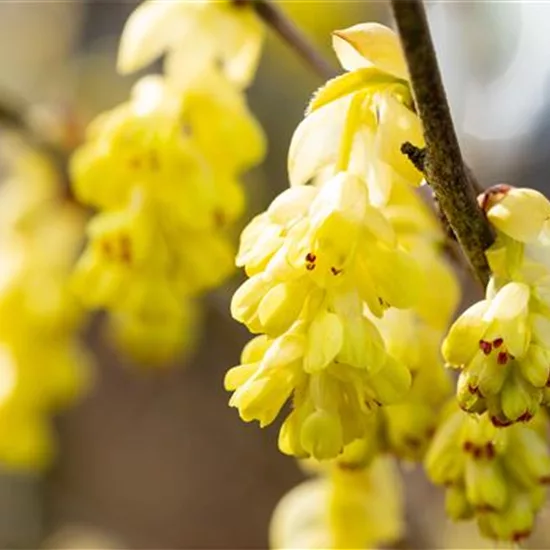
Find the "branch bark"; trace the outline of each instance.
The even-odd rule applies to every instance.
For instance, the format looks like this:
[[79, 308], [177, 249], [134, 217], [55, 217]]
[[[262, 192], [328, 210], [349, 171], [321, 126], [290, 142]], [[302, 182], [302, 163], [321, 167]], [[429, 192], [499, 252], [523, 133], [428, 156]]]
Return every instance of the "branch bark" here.
[[267, 26], [271, 28], [293, 49], [297, 52], [300, 56], [324, 81], [334, 77], [338, 74], [336, 70], [323, 56], [296, 25], [285, 15], [283, 11], [270, 0], [233, 0], [235, 5], [250, 5]]
[[463, 251], [481, 283], [485, 286], [490, 278], [490, 270], [484, 253], [494, 240], [493, 232], [487, 220], [477, 203], [476, 196], [468, 171], [464, 164], [454, 128], [435, 53], [422, 0], [390, 0], [408, 67], [417, 111], [423, 125], [426, 150], [423, 161], [424, 173]]

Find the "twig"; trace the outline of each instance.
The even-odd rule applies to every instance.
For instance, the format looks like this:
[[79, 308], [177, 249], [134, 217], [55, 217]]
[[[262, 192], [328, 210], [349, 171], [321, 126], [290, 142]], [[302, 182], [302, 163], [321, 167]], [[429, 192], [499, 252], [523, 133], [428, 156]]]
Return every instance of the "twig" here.
[[16, 132], [25, 140], [27, 144], [44, 154], [51, 162], [59, 174], [61, 185], [67, 197], [71, 199], [69, 177], [67, 172], [68, 166], [68, 154], [36, 129], [28, 121], [26, 113], [29, 109], [24, 106], [4, 99], [0, 101], [0, 127], [8, 128]]
[[337, 71], [319, 52], [296, 25], [289, 19], [279, 7], [269, 0], [233, 0], [235, 5], [250, 5], [261, 19], [271, 28], [292, 48], [299, 54], [302, 58], [322, 79], [327, 80], [332, 78], [337, 75]]
[[494, 238], [491, 228], [477, 203], [475, 193], [463, 161], [438, 67], [422, 0], [390, 0], [407, 62], [416, 108], [423, 125], [426, 144], [426, 152], [424, 162], [424, 173], [458, 241], [481, 283], [486, 285], [490, 276], [490, 271], [484, 252], [492, 243]]

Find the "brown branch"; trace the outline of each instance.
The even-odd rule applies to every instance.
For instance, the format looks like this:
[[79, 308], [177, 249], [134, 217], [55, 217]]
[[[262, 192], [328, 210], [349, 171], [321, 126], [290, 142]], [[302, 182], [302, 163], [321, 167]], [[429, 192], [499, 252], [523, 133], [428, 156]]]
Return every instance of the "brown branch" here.
[[329, 80], [338, 74], [336, 70], [323, 56], [296, 25], [285, 15], [283, 11], [270, 0], [233, 0], [235, 5], [250, 5], [267, 26], [273, 29], [291, 48], [295, 50], [306, 63], [324, 80]]
[[68, 152], [63, 150], [29, 122], [27, 114], [29, 108], [25, 105], [4, 99], [0, 99], [0, 128], [5, 128], [13, 131], [20, 135], [26, 144], [43, 154], [52, 164], [59, 176], [62, 189], [66, 198], [72, 200], [68, 170]]
[[424, 173], [461, 247], [482, 284], [486, 285], [490, 276], [490, 271], [484, 252], [493, 243], [494, 237], [491, 227], [477, 203], [476, 196], [470, 177], [463, 161], [442, 82], [422, 0], [390, 0], [408, 67], [417, 112], [423, 124], [426, 151], [424, 161]]

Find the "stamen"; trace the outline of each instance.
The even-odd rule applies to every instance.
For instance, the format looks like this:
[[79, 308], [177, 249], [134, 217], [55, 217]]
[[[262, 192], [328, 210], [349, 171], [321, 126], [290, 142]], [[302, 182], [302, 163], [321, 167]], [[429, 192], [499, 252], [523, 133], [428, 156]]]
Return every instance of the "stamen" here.
[[507, 352], [499, 352], [497, 358], [497, 363], [500, 365], [506, 365], [507, 361], [508, 363], [509, 356]]
[[499, 348], [503, 343], [503, 338], [496, 338], [492, 343], [495, 348]]
[[505, 427], [509, 426], [513, 424], [514, 423], [508, 420], [503, 420], [495, 416], [491, 416], [490, 420], [495, 427]]
[[479, 346], [482, 351], [485, 355], [489, 355], [491, 353], [492, 349], [492, 344], [489, 342], [482, 340], [479, 341]]
[[120, 256], [122, 261], [127, 264], [131, 263], [132, 259], [131, 246], [131, 242], [128, 235], [121, 235], [120, 240]]
[[485, 447], [485, 452], [487, 459], [491, 460], [492, 459], [496, 456], [496, 452], [494, 444], [492, 442], [488, 442]]
[[530, 421], [533, 417], [534, 415], [529, 411], [525, 411], [518, 419], [518, 421], [525, 422], [526, 422]]

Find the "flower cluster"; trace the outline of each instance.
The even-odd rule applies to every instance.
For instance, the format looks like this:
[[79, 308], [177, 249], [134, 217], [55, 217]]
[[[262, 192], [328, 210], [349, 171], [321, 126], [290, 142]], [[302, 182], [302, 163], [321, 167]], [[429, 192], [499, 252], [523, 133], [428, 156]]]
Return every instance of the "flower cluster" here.
[[428, 473], [434, 482], [446, 485], [449, 514], [456, 519], [476, 517], [482, 533], [492, 538], [518, 541], [531, 534], [536, 512], [542, 507], [545, 497], [544, 485], [549, 481], [550, 459], [546, 434], [547, 419], [540, 407], [548, 402], [550, 375], [550, 305], [547, 290], [550, 279], [550, 242], [549, 238], [550, 202], [537, 191], [497, 185], [479, 198], [496, 233], [495, 243], [486, 253], [492, 273], [485, 298], [467, 309], [452, 326], [443, 344], [443, 355], [449, 366], [460, 369], [457, 391], [458, 404], [463, 411], [449, 413], [438, 430], [426, 460]]
[[[347, 73], [330, 81], [314, 95], [306, 116], [294, 134], [289, 154], [290, 189], [284, 192], [243, 231], [237, 261], [249, 277], [232, 298], [232, 315], [258, 336], [245, 347], [240, 365], [228, 371], [224, 385], [234, 392], [230, 401], [245, 421], [258, 420], [263, 427], [273, 421], [289, 399], [293, 408], [281, 427], [278, 447], [287, 454], [324, 460], [338, 457], [350, 444], [363, 450], [382, 447], [378, 433], [390, 430], [390, 446], [405, 456], [416, 454], [406, 450], [423, 448], [425, 438], [433, 431], [433, 413], [448, 393], [446, 379], [435, 384], [429, 382], [438, 360], [438, 345], [457, 301], [458, 289], [453, 277], [441, 256], [439, 231], [432, 216], [412, 190], [423, 178], [399, 151], [405, 140], [422, 146], [421, 125], [412, 110], [406, 71], [397, 37], [388, 29], [378, 24], [364, 24], [334, 34], [334, 47]], [[431, 289], [434, 279], [442, 282], [442, 301], [435, 310]], [[398, 328], [404, 320], [412, 321], [406, 341]], [[411, 395], [410, 409], [390, 408]], [[394, 421], [381, 431], [382, 414]], [[430, 359], [420, 356], [429, 348]]]
[[316, 476], [300, 484], [283, 497], [274, 512], [270, 527], [270, 544], [273, 549], [294, 548], [310, 549], [327, 548], [373, 548], [378, 545], [391, 543], [400, 539], [404, 532], [404, 507], [401, 484], [396, 465], [391, 458], [379, 458], [366, 468], [344, 469], [334, 462], [321, 466], [317, 464], [312, 469]]
[[77, 266], [74, 278], [74, 288], [88, 307], [109, 310], [114, 333], [121, 346], [141, 362], [164, 362], [178, 353], [192, 338], [195, 310], [194, 298], [200, 293], [221, 283], [233, 269], [233, 247], [227, 227], [243, 212], [244, 198], [239, 179], [243, 172], [261, 160], [265, 146], [262, 131], [248, 109], [242, 91], [254, 73], [262, 41], [262, 29], [250, 7], [237, 6], [232, 2], [145, 2], [137, 8], [128, 21], [121, 40], [119, 67], [122, 72], [135, 71], [166, 52], [165, 74], [143, 77], [135, 86], [131, 100], [98, 117], [89, 127], [86, 143], [75, 153], [71, 166], [74, 192], [80, 201], [99, 210], [88, 226], [89, 243]]
[[0, 285], [0, 462], [5, 468], [34, 469], [48, 466], [54, 452], [53, 435], [50, 426], [50, 415], [71, 404], [87, 385], [90, 377], [89, 361], [76, 336], [84, 318], [68, 287], [71, 266], [80, 244], [84, 220], [80, 211], [64, 199], [56, 172], [44, 157], [16, 141], [1, 144], [9, 153], [9, 171], [0, 189], [0, 259], [2, 266]]
[[544, 412], [528, 423], [517, 423], [504, 429], [495, 426], [486, 415], [473, 415], [464, 413], [453, 403], [448, 408], [441, 426], [426, 457], [426, 468], [431, 481], [446, 486], [446, 507], [448, 515], [455, 520], [476, 518], [481, 531], [485, 536], [518, 542], [530, 535], [536, 514], [545, 502], [545, 485], [550, 482], [550, 457]]
[[546, 387], [550, 379], [550, 304], [546, 290], [550, 276], [549, 266], [550, 246], [546, 233], [547, 221], [550, 217], [550, 202], [538, 192], [527, 189], [507, 189], [496, 194], [491, 192], [486, 206], [488, 218], [497, 230], [497, 238], [487, 255], [493, 274], [485, 299], [473, 305], [456, 321], [444, 343], [443, 352], [446, 360], [450, 365], [461, 369], [458, 390], [458, 402], [464, 410], [481, 413], [487, 410], [493, 422], [499, 427], [520, 421], [527, 421], [536, 414], [547, 393]]

